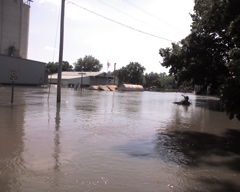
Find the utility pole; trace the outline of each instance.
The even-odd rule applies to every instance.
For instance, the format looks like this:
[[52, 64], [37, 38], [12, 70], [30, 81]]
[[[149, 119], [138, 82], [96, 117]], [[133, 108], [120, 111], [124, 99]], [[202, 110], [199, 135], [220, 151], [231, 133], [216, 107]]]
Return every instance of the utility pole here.
[[62, 0], [61, 9], [61, 17], [60, 34], [60, 41], [59, 56], [59, 60], [58, 73], [57, 90], [57, 103], [60, 103], [61, 101], [61, 87], [62, 71], [62, 66], [63, 50], [64, 33], [64, 14], [65, 4], [65, 0]]
[[114, 78], [114, 86], [115, 84], [115, 73], [116, 67], [116, 63], [114, 63], [114, 74], [113, 72]]

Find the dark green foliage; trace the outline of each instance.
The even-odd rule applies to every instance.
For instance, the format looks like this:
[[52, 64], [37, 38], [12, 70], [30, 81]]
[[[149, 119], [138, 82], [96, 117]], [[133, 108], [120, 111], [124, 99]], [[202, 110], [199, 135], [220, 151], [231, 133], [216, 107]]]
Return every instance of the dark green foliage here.
[[[46, 66], [46, 71], [50, 74], [57, 73], [58, 71], [58, 62], [49, 62]], [[63, 61], [62, 66], [62, 71], [71, 71], [73, 70], [73, 66], [68, 63], [67, 61]]]
[[123, 83], [138, 84], [142, 85], [144, 81], [144, 74], [145, 68], [142, 66], [137, 62], [130, 62], [126, 67], [122, 67], [122, 68], [116, 71], [117, 76], [120, 84]]
[[58, 67], [57, 63], [51, 62], [50, 62], [46, 65], [46, 69], [47, 73], [51, 74], [59, 72], [58, 71]]
[[161, 78], [161, 80], [162, 88], [167, 89], [176, 89], [177, 87], [177, 86], [175, 82], [175, 78], [173, 76], [169, 75], [167, 76], [165, 76]]
[[223, 102], [224, 100], [224, 106], [227, 110], [227, 113], [230, 119], [233, 119], [236, 114], [237, 119], [240, 120], [240, 81], [235, 79], [236, 78], [231, 78], [233, 79], [228, 79], [225, 85], [224, 86], [222, 91], [223, 91], [222, 97], [221, 98]]
[[221, 99], [230, 118], [232, 119], [235, 115], [239, 118], [240, 108], [239, 100], [240, 96], [239, 86], [240, 82], [240, 56], [239, 58], [240, 52], [240, 0], [218, 0], [214, 1], [204, 0], [195, 0], [194, 13], [191, 15], [192, 19], [191, 33], [178, 44], [172, 44], [172, 48], [160, 49], [160, 54], [163, 58], [162, 66], [170, 67], [170, 74], [173, 74], [180, 83], [184, 81], [190, 81], [195, 85], [202, 85], [210, 88], [211, 95], [221, 94]]
[[94, 57], [90, 55], [91, 56], [86, 56], [83, 58], [77, 59], [79, 60], [75, 63], [74, 64], [75, 68], [73, 69], [76, 71], [86, 71], [90, 72], [90, 71], [94, 72], [98, 72], [102, 69], [103, 65], [101, 64], [99, 60], [95, 59]]
[[161, 74], [151, 72], [151, 73], [148, 74], [147, 72], [144, 76], [145, 81], [144, 86], [144, 87], [148, 88], [152, 87], [168, 89], [176, 89], [177, 87], [176, 88], [175, 78], [172, 76], [165, 73], [159, 73]]
[[62, 71], [73, 71], [73, 66], [68, 63], [67, 61], [63, 61], [62, 67]]
[[148, 74], [147, 72], [144, 76], [145, 78], [145, 82], [144, 86], [146, 87], [150, 87], [154, 86], [156, 87], [160, 87], [162, 86], [161, 81], [160, 75], [156, 73], [151, 72], [151, 73]]

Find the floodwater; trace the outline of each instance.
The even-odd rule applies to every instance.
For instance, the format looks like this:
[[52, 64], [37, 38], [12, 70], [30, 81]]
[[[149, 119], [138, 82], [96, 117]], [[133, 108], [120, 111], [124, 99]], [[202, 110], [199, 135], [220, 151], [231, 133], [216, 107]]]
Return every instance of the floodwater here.
[[15, 87], [14, 103], [11, 105], [11, 87], [0, 87], [0, 192], [30, 192], [34, 191], [59, 192], [146, 192], [223, 192], [228, 191], [235, 192], [240, 191], [240, 122], [235, 119], [230, 121], [225, 113], [220, 111], [219, 102], [214, 98], [189, 94], [192, 105], [188, 107], [173, 104], [172, 101], [178, 101], [182, 99], [181, 93], [139, 92], [105, 92], [85, 90], [81, 92], [66, 88], [62, 88], [62, 104], [56, 104], [56, 88], [51, 88], [50, 95], [47, 88], [21, 87]]

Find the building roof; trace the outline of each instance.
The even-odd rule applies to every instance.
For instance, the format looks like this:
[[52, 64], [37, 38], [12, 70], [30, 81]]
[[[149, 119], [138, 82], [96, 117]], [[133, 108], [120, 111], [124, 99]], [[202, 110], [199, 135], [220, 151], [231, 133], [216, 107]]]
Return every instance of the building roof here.
[[[65, 71], [63, 72], [62, 73], [62, 79], [72, 79], [84, 77], [92, 77], [90, 76], [94, 77], [98, 76], [99, 77], [111, 77], [113, 76], [105, 72], [88, 72], [72, 71]], [[49, 75], [49, 78], [53, 79], [57, 79], [58, 77], [58, 73], [54, 73], [56, 74]]]

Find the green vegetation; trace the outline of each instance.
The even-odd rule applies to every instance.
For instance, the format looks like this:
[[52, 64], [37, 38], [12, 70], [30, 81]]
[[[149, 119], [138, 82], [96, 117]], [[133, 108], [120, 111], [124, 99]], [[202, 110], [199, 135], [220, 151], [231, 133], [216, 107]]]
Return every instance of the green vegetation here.
[[147, 88], [156, 88], [154, 89], [159, 90], [163, 91], [168, 90], [177, 89], [177, 85], [174, 77], [165, 73], [159, 73], [161, 74], [151, 72], [150, 74], [146, 73], [144, 76], [144, 87]]
[[137, 62], [130, 62], [126, 67], [122, 67], [121, 69], [115, 71], [115, 74], [118, 78], [120, 84], [123, 83], [138, 84], [142, 85], [144, 80], [144, 74], [145, 68], [140, 64]]
[[[145, 81], [144, 86], [146, 87], [150, 87], [154, 86], [156, 87], [160, 87], [162, 86], [160, 74], [151, 72], [151, 73], [148, 74], [147, 72], [145, 75]], [[162, 75], [165, 76], [166, 76], [166, 74]]]
[[194, 12], [191, 16], [192, 18], [191, 33], [177, 44], [173, 43], [171, 48], [161, 48], [159, 52], [163, 59], [162, 66], [170, 67], [169, 73], [175, 77], [178, 83], [189, 82], [195, 85], [202, 85], [204, 89], [208, 87], [212, 95], [219, 95], [230, 119], [234, 118], [235, 115], [240, 121], [240, 32], [240, 0], [219, 0], [215, 1], [203, 0], [195, 0]]
[[129, 62], [131, 63], [124, 67], [120, 69], [115, 71], [115, 74], [118, 78], [119, 82], [119, 84], [123, 83], [132, 84], [137, 84], [142, 85], [146, 88], [153, 88], [157, 90], [165, 91], [166, 90], [177, 89], [177, 85], [174, 77], [165, 73], [159, 73], [161, 74], [155, 73], [153, 72], [144, 74], [145, 68], [140, 64], [137, 62]]
[[90, 55], [91, 56], [86, 56], [83, 58], [77, 59], [79, 60], [75, 63], [74, 64], [75, 68], [73, 69], [76, 71], [87, 71], [98, 72], [102, 69], [103, 65], [101, 64], [99, 60], [95, 59], [94, 57]]
[[[50, 74], [57, 73], [58, 71], [58, 62], [49, 62], [46, 66], [46, 71]], [[67, 61], [63, 61], [62, 67], [62, 71], [73, 71], [73, 66], [68, 63]]]

